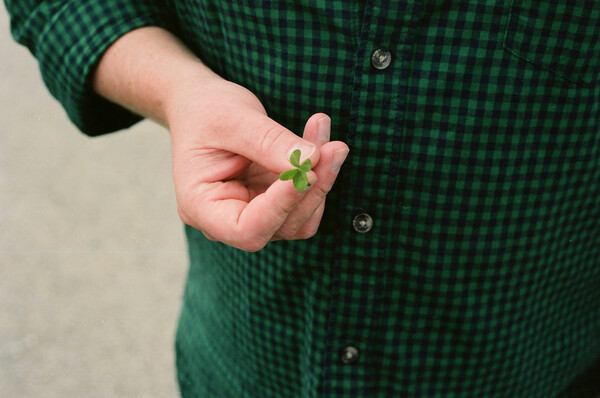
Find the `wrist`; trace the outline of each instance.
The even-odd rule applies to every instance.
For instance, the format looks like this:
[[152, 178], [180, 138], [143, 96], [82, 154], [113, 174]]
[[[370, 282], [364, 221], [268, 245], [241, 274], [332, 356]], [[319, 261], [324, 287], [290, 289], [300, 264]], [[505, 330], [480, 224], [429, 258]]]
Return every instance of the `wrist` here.
[[93, 86], [98, 93], [108, 99], [146, 117], [150, 118], [164, 125], [168, 125], [170, 115], [181, 97], [180, 93], [187, 91], [192, 87], [204, 84], [209, 81], [221, 78], [203, 64], [185, 45], [169, 32], [161, 28], [153, 27], [145, 27], [134, 30], [123, 36], [110, 46], [103, 56], [94, 74]]
[[164, 126], [171, 127], [181, 117], [192, 112], [197, 113], [208, 107], [210, 103], [216, 99], [214, 93], [218, 93], [218, 86], [228, 82], [203, 64], [199, 59], [195, 61], [177, 68], [178, 72], [170, 79], [169, 83], [164, 86], [164, 90], [162, 94], [163, 100], [162, 108]]

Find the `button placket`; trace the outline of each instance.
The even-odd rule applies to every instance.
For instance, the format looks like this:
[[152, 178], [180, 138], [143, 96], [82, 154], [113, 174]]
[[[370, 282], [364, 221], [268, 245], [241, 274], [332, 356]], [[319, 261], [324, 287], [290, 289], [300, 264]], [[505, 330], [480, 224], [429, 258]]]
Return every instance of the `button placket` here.
[[[367, 325], [380, 325], [389, 305], [385, 299], [388, 273], [385, 267], [379, 267], [379, 262], [387, 265], [388, 256], [394, 249], [387, 246], [388, 234], [394, 220], [388, 217], [390, 213], [384, 203], [388, 192], [395, 193], [397, 188], [387, 183], [394, 170], [395, 143], [400, 133], [397, 122], [404, 123], [404, 118], [400, 116], [404, 109], [406, 95], [400, 95], [396, 100], [395, 93], [406, 93], [408, 63], [402, 62], [410, 48], [415, 7], [408, 3], [402, 3], [405, 12], [394, 16], [394, 22], [402, 21], [398, 24], [378, 25], [372, 21], [388, 18], [386, 7], [371, 7], [369, 2], [365, 7], [363, 31], [357, 52], [358, 58], [354, 78], [354, 87], [360, 95], [353, 95], [350, 110], [352, 117], [348, 126], [348, 142], [354, 153], [367, 154], [373, 162], [367, 163], [352, 161], [345, 165], [343, 179], [346, 185], [340, 188], [341, 200], [338, 223], [347, 226], [336, 235], [335, 241], [344, 245], [346, 251], [340, 253], [331, 269], [331, 293], [336, 299], [329, 319], [330, 335], [326, 365], [333, 367], [327, 375], [334, 374], [339, 376], [333, 380], [321, 380], [327, 392], [339, 391], [339, 396], [367, 396], [368, 377], [372, 376], [368, 358], [372, 348], [382, 349], [385, 340], [378, 334], [374, 334]], [[392, 3], [394, 13], [399, 7], [399, 3]], [[365, 189], [363, 180], [368, 180], [369, 188]], [[380, 113], [370, 111], [374, 109], [385, 110]], [[356, 312], [357, 306], [362, 309], [360, 315]], [[390, 103], [390, 97], [394, 95], [394, 102]]]

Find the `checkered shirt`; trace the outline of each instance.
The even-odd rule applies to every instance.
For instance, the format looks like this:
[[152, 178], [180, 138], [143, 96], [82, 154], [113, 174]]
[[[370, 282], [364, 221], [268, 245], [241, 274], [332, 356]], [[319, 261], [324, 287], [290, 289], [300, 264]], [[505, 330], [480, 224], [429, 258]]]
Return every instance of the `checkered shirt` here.
[[155, 24], [174, 32], [215, 72], [254, 91], [273, 119], [299, 133], [310, 114], [323, 111], [333, 118], [332, 138], [347, 142], [351, 151], [332, 193], [318, 234], [309, 240], [276, 242], [253, 254], [206, 240], [198, 230], [186, 228], [191, 262], [176, 341], [177, 371], [183, 397], [251, 397], [570, 398], [597, 398], [600, 388], [600, 0], [484, 0], [287, 0], [283, 1], [157, 0], [84, 0], [26, 1], [4, 0], [12, 16], [13, 35], [37, 56], [44, 81], [82, 132], [95, 136], [135, 124], [139, 117], [96, 96], [90, 88], [90, 77], [102, 52], [120, 36], [137, 27]]

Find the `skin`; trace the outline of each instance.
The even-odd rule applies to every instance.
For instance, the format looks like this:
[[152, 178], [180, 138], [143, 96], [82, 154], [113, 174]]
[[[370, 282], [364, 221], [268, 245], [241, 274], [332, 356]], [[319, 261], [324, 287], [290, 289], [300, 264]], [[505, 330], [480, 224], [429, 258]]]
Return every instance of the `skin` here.
[[[308, 118], [302, 138], [270, 119], [257, 97], [248, 90], [217, 75], [207, 67], [175, 37], [167, 31], [156, 27], [143, 27], [122, 36], [104, 54], [94, 74], [93, 87], [99, 94], [167, 127], [171, 134], [173, 175], [179, 216], [184, 222], [202, 231], [207, 237], [247, 251], [261, 250], [268, 242], [283, 239], [308, 239], [316, 233], [323, 214], [326, 196], [332, 187], [349, 150], [344, 142], [329, 140], [331, 122], [327, 115], [319, 113]], [[310, 185], [306, 190], [298, 192], [290, 181], [279, 181], [278, 174], [290, 168], [289, 157], [294, 149], [301, 149], [303, 160], [309, 157], [314, 167], [307, 175]]]

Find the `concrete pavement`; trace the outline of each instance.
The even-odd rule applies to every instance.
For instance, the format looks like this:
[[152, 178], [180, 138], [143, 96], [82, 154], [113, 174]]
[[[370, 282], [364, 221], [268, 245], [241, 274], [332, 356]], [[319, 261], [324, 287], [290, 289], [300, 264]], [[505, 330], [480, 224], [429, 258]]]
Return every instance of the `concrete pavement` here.
[[127, 131], [92, 139], [85, 137], [70, 124], [64, 112], [43, 86], [36, 63], [26, 49], [14, 43], [10, 37], [6, 9], [0, 9], [0, 397], [57, 397], [177, 397], [177, 389], [174, 376], [173, 339], [187, 264], [182, 224], [177, 217], [171, 176], [168, 132], [149, 122], [144, 122]]

